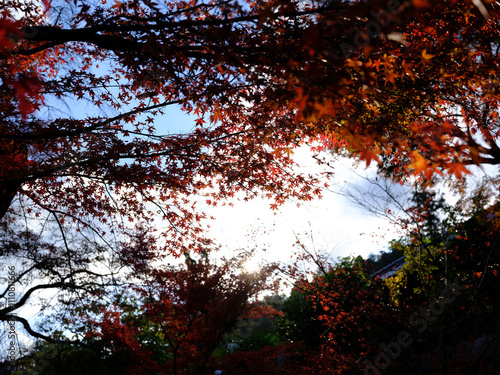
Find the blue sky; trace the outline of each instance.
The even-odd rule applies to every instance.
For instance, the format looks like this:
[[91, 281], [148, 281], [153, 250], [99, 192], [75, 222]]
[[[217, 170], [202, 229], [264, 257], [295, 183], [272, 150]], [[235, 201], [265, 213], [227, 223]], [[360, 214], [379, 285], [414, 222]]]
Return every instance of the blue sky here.
[[[267, 248], [264, 258], [270, 260], [287, 260], [294, 251], [293, 245], [296, 234], [317, 251], [325, 251], [331, 254], [332, 258], [349, 255], [361, 255], [365, 257], [371, 253], [376, 253], [386, 248], [389, 241], [399, 235], [393, 225], [386, 220], [372, 216], [364, 210], [355, 206], [344, 197], [329, 191], [324, 191], [323, 199], [305, 203], [297, 208], [297, 202], [289, 202], [280, 207], [278, 211], [272, 211], [269, 207], [269, 202], [263, 199], [255, 199], [249, 202], [233, 200], [233, 206], [207, 207], [202, 203], [198, 206], [216, 219], [211, 224], [210, 233], [225, 251], [231, 252], [239, 248], [253, 247], [259, 249]], [[165, 109], [165, 115], [156, 118], [155, 125], [159, 134], [175, 134], [190, 131], [194, 126], [194, 118], [174, 106]], [[83, 117], [94, 114], [103, 109], [97, 109], [91, 102], [69, 100], [63, 106], [59, 100], [50, 110], [46, 110], [40, 115], [54, 117], [61, 116]], [[336, 188], [345, 184], [362, 184], [363, 180], [352, 172], [353, 167], [347, 159], [335, 164], [336, 175], [332, 183]], [[303, 168], [313, 168], [320, 171], [313, 163], [306, 149], [296, 151], [297, 159]], [[100, 65], [96, 72], [109, 70], [109, 64], [102, 62], [95, 62]], [[372, 173], [360, 166], [358, 173]], [[109, 115], [117, 114], [115, 110], [104, 109]]]

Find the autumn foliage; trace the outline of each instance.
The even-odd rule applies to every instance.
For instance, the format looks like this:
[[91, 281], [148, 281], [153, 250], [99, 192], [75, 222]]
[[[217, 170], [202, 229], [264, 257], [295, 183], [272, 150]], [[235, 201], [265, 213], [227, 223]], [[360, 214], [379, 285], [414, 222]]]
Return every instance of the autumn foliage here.
[[[384, 279], [371, 273], [362, 257], [340, 259], [332, 265], [317, 259], [318, 270], [304, 270], [300, 263], [282, 268], [294, 277], [295, 287], [276, 313], [256, 305], [258, 293], [267, 289], [266, 272], [251, 275], [238, 273], [243, 258], [230, 260], [216, 266], [207, 259], [194, 260], [188, 257], [183, 267], [138, 268], [129, 283], [113, 288], [104, 299], [98, 294], [72, 304], [74, 313], [62, 321], [62, 326], [84, 338], [48, 362], [46, 374], [67, 374], [76, 359], [86, 358], [96, 374], [111, 374], [110, 366], [120, 373], [196, 374], [213, 373], [216, 369], [231, 374], [263, 373], [278, 374], [396, 374], [425, 372], [484, 375], [498, 371], [498, 280], [500, 269], [498, 240], [499, 204], [483, 205], [491, 197], [480, 188], [471, 199], [465, 199], [454, 208], [444, 205], [434, 194], [417, 192], [415, 202], [438, 208], [434, 215], [425, 216], [425, 206], [412, 211], [423, 213], [423, 217], [406, 236], [391, 244], [391, 250], [404, 253], [405, 265], [391, 277]], [[264, 314], [273, 320], [269, 328], [280, 337], [279, 341], [244, 349], [238, 346], [228, 349], [237, 337], [231, 331], [241, 320], [258, 319]], [[36, 350], [23, 369], [36, 368]], [[139, 240], [134, 246], [148, 246]]]
[[[214, 354], [224, 334], [242, 316], [261, 286], [260, 281], [235, 275], [228, 264], [216, 268], [206, 256], [214, 247], [204, 231], [207, 214], [202, 207], [219, 204], [230, 198], [267, 197], [273, 210], [290, 198], [305, 202], [321, 195], [320, 176], [298, 172], [293, 150], [308, 146], [320, 162], [326, 153], [345, 155], [378, 167], [381, 173], [401, 183], [414, 178], [427, 184], [438, 174], [461, 179], [472, 165], [500, 165], [499, 130], [499, 8], [493, 1], [443, 0], [298, 1], [292, 0], [245, 1], [195, 0], [150, 1], [4, 0], [0, 7], [0, 215], [6, 252], [30, 266], [13, 283], [41, 274], [48, 282], [29, 289], [17, 305], [0, 310], [1, 320], [18, 320], [37, 338], [49, 338], [31, 329], [27, 320], [11, 314], [39, 289], [79, 290], [91, 310], [79, 309], [91, 330], [78, 331], [99, 339], [105, 354], [124, 359], [130, 373], [203, 373], [216, 364]], [[257, 353], [236, 353], [217, 363], [235, 374], [251, 371], [323, 374], [362, 372], [358, 363], [384, 352], [379, 347], [407, 325], [404, 316], [439, 295], [439, 288], [452, 271], [470, 290], [415, 341], [415, 353], [406, 354], [401, 365], [393, 361], [387, 371], [410, 371], [417, 361], [457, 348], [460, 342], [478, 339], [476, 330], [463, 337], [458, 330], [461, 319], [491, 331], [486, 321], [499, 311], [495, 301], [498, 267], [498, 206], [485, 201], [481, 208], [440, 228], [451, 236], [416, 230], [395, 245], [406, 252], [408, 264], [398, 278], [386, 282], [371, 279], [360, 264], [347, 262], [324, 269], [312, 279], [295, 277], [299, 302], [312, 314], [307, 322], [315, 339], [309, 342], [304, 332], [288, 330], [280, 347], [259, 349], [266, 360], [256, 364]], [[129, 285], [123, 275], [136, 277], [132, 294], [136, 307], [121, 301], [99, 305], [98, 300]], [[163, 265], [169, 255], [186, 258], [186, 268], [174, 270]], [[38, 240], [33, 228], [50, 227], [54, 245]], [[193, 121], [190, 127], [177, 125], [170, 109], [180, 110]], [[412, 211], [417, 222], [429, 224], [430, 206]], [[101, 273], [89, 268], [104, 260], [111, 270]], [[424, 351], [438, 336], [449, 340]], [[78, 305], [77, 297], [63, 300], [72, 308]], [[86, 241], [70, 243], [73, 235]], [[300, 340], [286, 342], [295, 334]], [[470, 301], [471, 311], [463, 312]]]

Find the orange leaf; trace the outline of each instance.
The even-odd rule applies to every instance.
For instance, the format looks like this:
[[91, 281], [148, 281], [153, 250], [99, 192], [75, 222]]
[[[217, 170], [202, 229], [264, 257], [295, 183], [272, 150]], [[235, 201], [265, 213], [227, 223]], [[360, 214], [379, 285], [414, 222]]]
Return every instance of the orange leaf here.
[[422, 56], [423, 60], [430, 60], [437, 55], [432, 55], [427, 53], [426, 49], [425, 48], [422, 52]]
[[429, 163], [418, 151], [414, 150], [411, 154], [412, 162], [410, 165], [410, 168], [414, 169], [414, 174], [418, 174], [425, 171], [429, 168]]

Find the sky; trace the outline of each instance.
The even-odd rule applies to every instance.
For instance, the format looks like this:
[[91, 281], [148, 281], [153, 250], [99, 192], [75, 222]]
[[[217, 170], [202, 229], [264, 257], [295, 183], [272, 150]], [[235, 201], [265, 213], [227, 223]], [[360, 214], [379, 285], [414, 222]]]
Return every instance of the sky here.
[[[288, 202], [275, 211], [270, 210], [268, 200], [255, 199], [249, 202], [233, 201], [233, 206], [205, 207], [207, 214], [217, 218], [212, 222], [211, 235], [228, 254], [236, 249], [252, 247], [259, 249], [267, 248], [264, 257], [269, 260], [278, 260], [289, 259], [294, 250], [293, 244], [296, 240], [296, 235], [318, 251], [331, 252], [332, 260], [339, 256], [356, 255], [367, 256], [371, 253], [376, 253], [387, 248], [388, 241], [399, 236], [393, 225], [386, 220], [372, 216], [364, 210], [354, 205], [344, 197], [330, 191], [323, 191], [323, 199], [305, 203], [298, 207], [296, 202]], [[165, 115], [155, 119], [159, 134], [188, 132], [194, 127], [194, 116], [190, 116], [174, 107], [166, 109]], [[349, 185], [362, 184], [363, 180], [354, 174], [352, 164], [347, 159], [335, 163], [335, 180], [330, 182], [336, 190], [347, 181]], [[52, 107], [44, 116], [72, 115], [77, 118], [95, 112], [92, 104], [79, 101], [73, 105], [68, 101], [66, 108]], [[312, 160], [307, 149], [296, 150], [296, 157], [303, 168], [314, 168], [319, 171]], [[356, 173], [373, 175], [373, 170], [366, 172], [362, 165]], [[106, 63], [98, 63], [102, 65], [96, 70], [106, 69]]]
[[[246, 202], [237, 200], [227, 201], [233, 205], [208, 206], [204, 202], [204, 198], [200, 198], [197, 207], [206, 212], [207, 216], [212, 216], [216, 219], [209, 222], [211, 236], [221, 247], [221, 252], [224, 256], [240, 249], [256, 249], [255, 262], [289, 260], [295, 250], [296, 234], [307, 244], [316, 250], [331, 253], [331, 259], [352, 255], [361, 255], [366, 258], [370, 253], [376, 253], [386, 249], [390, 240], [401, 236], [393, 224], [388, 221], [372, 215], [343, 196], [335, 193], [347, 187], [360, 186], [367, 182], [361, 176], [375, 176], [375, 168], [366, 168], [364, 163], [355, 168], [352, 160], [339, 158], [333, 165], [335, 174], [333, 180], [329, 180], [330, 190], [323, 189], [323, 197], [309, 202], [302, 202], [298, 208], [297, 201], [289, 201], [274, 211], [270, 209], [270, 200], [255, 198]], [[186, 113], [176, 106], [169, 106], [164, 111], [164, 115], [155, 118], [155, 125], [159, 134], [180, 134], [188, 132], [195, 128], [195, 116]], [[309, 147], [305, 146], [294, 151], [294, 156], [302, 171], [309, 173], [323, 171], [313, 159]]]
[[[298, 235], [318, 251], [331, 252], [333, 258], [350, 255], [361, 255], [365, 257], [372, 253], [376, 253], [387, 248], [387, 243], [402, 234], [388, 221], [370, 214], [344, 197], [331, 191], [324, 191], [323, 199], [305, 203], [298, 208], [296, 202], [288, 202], [275, 211], [270, 210], [267, 200], [255, 199], [249, 202], [235, 201], [233, 206], [205, 207], [207, 214], [216, 217], [212, 224], [211, 233], [216, 241], [228, 252], [247, 247], [266, 248], [265, 258], [272, 260], [288, 259], [294, 250], [293, 245]], [[194, 118], [176, 108], [168, 108], [165, 115], [156, 120], [161, 133], [165, 130], [172, 133], [190, 131], [194, 126]], [[347, 184], [351, 186], [362, 185], [365, 181], [354, 173], [352, 164], [347, 160], [340, 160], [335, 166], [336, 175], [332, 184], [337, 192]], [[69, 105], [65, 108], [53, 108], [54, 115], [78, 108], [82, 113], [90, 114], [92, 105], [79, 102], [75, 106]], [[297, 160], [303, 165], [316, 169], [306, 149], [296, 151]], [[360, 174], [373, 175], [373, 169], [366, 171], [362, 165], [356, 171]], [[76, 112], [74, 117], [79, 117]]]
[[[232, 206], [207, 207], [207, 214], [215, 217], [210, 233], [217, 242], [223, 247], [223, 251], [231, 252], [237, 249], [256, 249], [255, 260], [259, 262], [268, 261], [288, 261], [297, 249], [294, 245], [298, 237], [310, 251], [330, 254], [332, 262], [339, 257], [360, 255], [366, 258], [371, 253], [377, 253], [386, 249], [390, 240], [401, 236], [401, 232], [389, 220], [374, 216], [338, 192], [350, 187], [356, 186], [360, 188], [366, 183], [362, 176], [374, 176], [374, 168], [366, 169], [364, 165], [355, 168], [351, 160], [341, 159], [334, 163], [335, 173], [328, 189], [323, 189], [322, 198], [307, 202], [301, 202], [299, 206], [296, 201], [287, 202], [274, 211], [269, 208], [270, 202], [264, 199], [257, 198], [247, 202], [241, 201], [234, 201]], [[296, 149], [296, 158], [304, 168], [320, 171], [319, 167], [315, 165], [308, 148]]]
[[[333, 259], [340, 256], [355, 255], [367, 256], [387, 248], [389, 240], [399, 236], [392, 224], [385, 220], [372, 216], [364, 210], [354, 205], [345, 198], [330, 191], [324, 191], [323, 199], [305, 203], [298, 207], [296, 202], [288, 202], [275, 211], [270, 210], [268, 200], [255, 199], [249, 202], [233, 201], [234, 206], [205, 207], [207, 214], [217, 218], [212, 222], [211, 235], [228, 253], [236, 249], [252, 247], [266, 249], [265, 258], [272, 260], [289, 259], [294, 250], [293, 245], [298, 235], [318, 251], [331, 252]], [[155, 124], [159, 130], [159, 134], [171, 133], [172, 134], [190, 131], [194, 126], [194, 116], [188, 115], [177, 108], [171, 107], [166, 109], [165, 115], [157, 118]], [[336, 190], [347, 182], [352, 185], [362, 184], [363, 180], [354, 174], [352, 164], [347, 159], [335, 163], [335, 180], [330, 182]], [[81, 111], [72, 115], [79, 118], [81, 114], [89, 114], [95, 111], [92, 104], [79, 101], [74, 105], [68, 104], [67, 108], [52, 108], [52, 115], [60, 115], [59, 111], [66, 112]], [[303, 168], [313, 168], [319, 171], [306, 148], [296, 150], [296, 157]], [[362, 166], [356, 170], [361, 174], [367, 173]], [[99, 63], [100, 67], [96, 70], [106, 69], [106, 63]], [[369, 173], [373, 174], [373, 169]]]

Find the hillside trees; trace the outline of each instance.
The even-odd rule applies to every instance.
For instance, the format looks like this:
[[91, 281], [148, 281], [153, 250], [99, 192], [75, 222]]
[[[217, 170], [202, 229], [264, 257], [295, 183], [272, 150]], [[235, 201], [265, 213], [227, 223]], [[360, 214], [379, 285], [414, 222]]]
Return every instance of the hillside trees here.
[[[390, 278], [369, 277], [361, 259], [345, 259], [332, 266], [324, 265], [327, 272], [315, 275], [313, 279], [305, 277], [297, 278], [296, 288], [285, 302], [279, 328], [288, 342], [303, 345], [298, 351], [304, 356], [294, 368], [301, 373], [378, 374], [391, 374], [431, 372], [465, 374], [489, 374], [498, 372], [499, 306], [494, 296], [498, 293], [499, 262], [498, 241], [498, 199], [484, 207], [486, 195], [478, 196], [477, 191], [472, 199], [466, 199], [469, 213], [462, 211], [462, 204], [453, 209], [452, 215], [439, 221], [430, 220], [434, 230], [424, 233], [416, 230], [392, 244], [390, 248], [405, 253], [406, 264]], [[432, 207], [440, 201], [425, 200], [428, 207]], [[485, 193], [484, 184], [478, 191]]]
[[[317, 360], [311, 362], [312, 369], [311, 373], [328, 373], [334, 371], [341, 373], [348, 373], [363, 370], [362, 360], [366, 357], [377, 354], [381, 343], [388, 341], [402, 329], [401, 318], [401, 311], [391, 303], [389, 290], [380, 279], [370, 279], [363, 266], [362, 259], [358, 257], [341, 259], [323, 274], [317, 275], [313, 281], [302, 280], [298, 286], [300, 293], [304, 295], [309, 305], [315, 312], [306, 319], [311, 323], [316, 325], [316, 338], [312, 337], [312, 332], [308, 333], [309, 340], [308, 345], [315, 342], [316, 346], [311, 348], [312, 353], [317, 353]], [[310, 330], [310, 326], [299, 321], [292, 321], [288, 326], [296, 325]], [[295, 319], [294, 315], [285, 315], [285, 319]], [[287, 331], [287, 325], [282, 327]]]
[[394, 277], [386, 281], [395, 302], [400, 308], [407, 311], [408, 321], [412, 327], [411, 334], [414, 339], [412, 349], [414, 358], [431, 371], [439, 371], [443, 373], [476, 374], [498, 373], [499, 306], [494, 297], [498, 292], [500, 257], [498, 245], [498, 198], [492, 200], [491, 189], [496, 197], [497, 182], [492, 180], [481, 185], [470, 198], [465, 198], [456, 207], [452, 208], [448, 219], [440, 221], [426, 237], [420, 238], [417, 232], [410, 233], [406, 238], [392, 245], [405, 251], [406, 265]]

